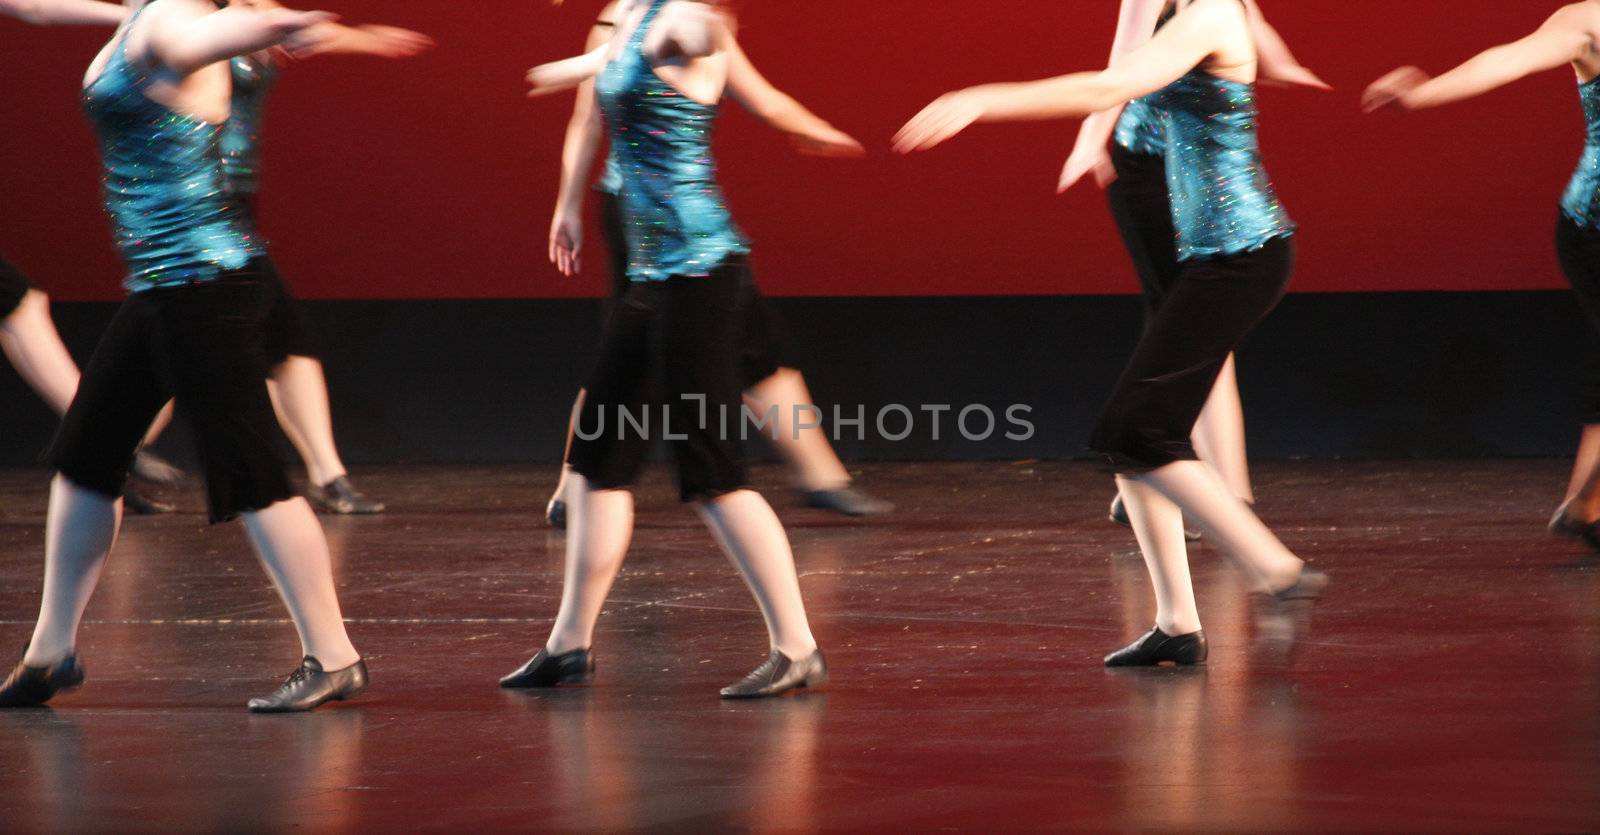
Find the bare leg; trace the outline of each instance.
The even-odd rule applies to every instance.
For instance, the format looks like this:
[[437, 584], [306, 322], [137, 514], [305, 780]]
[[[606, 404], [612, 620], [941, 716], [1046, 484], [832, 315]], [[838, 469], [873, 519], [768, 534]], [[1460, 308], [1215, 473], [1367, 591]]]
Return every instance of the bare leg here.
[[50, 317], [48, 297], [36, 290], [29, 290], [18, 307], [0, 323], [0, 348], [23, 379], [57, 414], [64, 414], [75, 395], [79, 382], [79, 370], [61, 340]]
[[326, 670], [341, 670], [361, 660], [348, 637], [339, 604], [328, 547], [322, 528], [308, 502], [297, 498], [275, 504], [263, 510], [242, 514], [242, 519], [250, 540], [290, 613], [300, 637], [303, 653], [316, 658]]
[[1593, 489], [1592, 485], [1600, 471], [1600, 424], [1592, 424], [1584, 427], [1564, 503], [1570, 503], [1569, 515], [1586, 523], [1600, 519], [1600, 490]]
[[46, 566], [40, 615], [24, 660], [25, 664], [36, 667], [48, 666], [74, 653], [77, 634], [84, 612], [99, 580], [107, 558], [116, 538], [121, 518], [121, 502], [78, 486], [59, 474], [52, 481], [46, 528]]
[[1149, 572], [1157, 602], [1156, 626], [1169, 636], [1186, 635], [1202, 629], [1193, 589], [1186, 550], [1182, 510], [1159, 491], [1139, 480], [1119, 476], [1117, 481]]
[[568, 520], [565, 575], [560, 609], [545, 648], [552, 656], [589, 648], [593, 640], [593, 632], [607, 596], [625, 558], [631, 539], [634, 515], [633, 494], [627, 490], [593, 490], [584, 476], [574, 473], [567, 484]]
[[1198, 461], [1179, 461], [1149, 472], [1127, 478], [1154, 488], [1180, 508], [1185, 519], [1200, 526], [1207, 539], [1233, 557], [1251, 577], [1256, 590], [1275, 592], [1289, 588], [1299, 580], [1304, 564], [1258, 519], [1250, 508], [1231, 493], [1210, 466]]
[[850, 486], [850, 475], [834, 451], [823, 429], [819, 426], [810, 426], [809, 422], [821, 423], [819, 414], [804, 411], [800, 413], [801, 420], [808, 422], [806, 428], [797, 429], [796, 408], [813, 406], [814, 402], [800, 372], [793, 369], [783, 368], [744, 392], [744, 402], [759, 417], [775, 410], [777, 417], [773, 431], [776, 437], [763, 431], [763, 436], [772, 439], [779, 452], [794, 470], [799, 488], [809, 491], [836, 490]]
[[1245, 434], [1245, 422], [1237, 378], [1236, 357], [1230, 355], [1195, 426], [1192, 439], [1200, 458], [1213, 466], [1233, 494], [1244, 502], [1253, 503], [1255, 499], [1250, 479]]
[[564, 492], [571, 476], [571, 468], [569, 462], [577, 425], [587, 394], [586, 389], [580, 389], [572, 408], [567, 429], [562, 460], [562, 470], [556, 486], [549, 501], [552, 504], [559, 501], [565, 501]]
[[752, 490], [739, 490], [706, 502], [696, 503], [695, 508], [741, 573], [757, 602], [768, 628], [771, 647], [792, 659], [805, 659], [815, 652], [817, 644], [809, 628], [789, 541], [780, 521], [762, 496]]
[[312, 357], [291, 356], [272, 370], [269, 382], [269, 390], [282, 427], [305, 463], [309, 479], [314, 486], [323, 486], [348, 473], [335, 445], [327, 387], [322, 364]]

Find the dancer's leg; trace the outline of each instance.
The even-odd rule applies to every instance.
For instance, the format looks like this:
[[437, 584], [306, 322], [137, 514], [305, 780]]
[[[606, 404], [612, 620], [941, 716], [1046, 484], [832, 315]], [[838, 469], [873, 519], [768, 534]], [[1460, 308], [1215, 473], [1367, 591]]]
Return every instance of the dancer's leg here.
[[1210, 542], [1234, 558], [1250, 577], [1257, 591], [1275, 592], [1290, 588], [1299, 579], [1304, 565], [1255, 515], [1248, 506], [1234, 496], [1210, 466], [1200, 461], [1178, 461], [1155, 470], [1128, 477], [1158, 491], [1182, 510], [1185, 519], [1199, 526]]
[[790, 544], [782, 525], [766, 500], [752, 490], [741, 490], [693, 505], [745, 580], [761, 611], [768, 630], [771, 647], [792, 659], [803, 659], [815, 652], [817, 644], [811, 632], [802, 598]]
[[793, 469], [798, 486], [805, 491], [839, 490], [851, 485], [851, 477], [829, 442], [813, 400], [800, 372], [791, 368], [781, 368], [744, 392], [744, 403], [756, 416], [774, 415], [773, 424], [761, 434], [770, 441]]
[[322, 486], [348, 474], [336, 446], [325, 374], [321, 362], [314, 358], [305, 356], [290, 356], [272, 369], [268, 385], [275, 411], [286, 434], [304, 462], [312, 485]]
[[[1180, 508], [1186, 519], [1218, 537], [1216, 544], [1237, 557], [1260, 589], [1277, 591], [1295, 584], [1302, 565], [1227, 487], [1210, 467], [1197, 460], [1191, 439], [1197, 417], [1213, 394], [1218, 376], [1234, 347], [1280, 300], [1292, 267], [1292, 244], [1279, 238], [1257, 251], [1224, 259], [1192, 263], [1150, 323], [1133, 354], [1096, 429], [1092, 445], [1128, 480], [1150, 486]], [[1159, 554], [1146, 554], [1156, 564], [1164, 563]]]
[[264, 509], [239, 513], [250, 540], [290, 614], [299, 635], [304, 655], [315, 657], [326, 670], [342, 670], [361, 660], [347, 635], [333, 578], [332, 565], [325, 536], [313, 511], [304, 499], [296, 498], [275, 503]]
[[1149, 571], [1157, 603], [1156, 626], [1169, 635], [1184, 635], [1202, 630], [1191, 580], [1184, 533], [1182, 510], [1158, 490], [1137, 479], [1119, 476], [1117, 482]]
[[73, 653], [79, 623], [116, 537], [121, 515], [121, 501], [133, 453], [150, 421], [170, 398], [150, 360], [153, 335], [151, 303], [146, 296], [136, 295], [123, 304], [102, 337], [85, 370], [80, 387], [62, 421], [50, 456], [59, 473], [52, 483], [46, 528], [46, 572], [40, 618], [25, 662], [41, 667]]
[[1222, 369], [1192, 434], [1192, 439], [1199, 458], [1211, 464], [1236, 497], [1253, 504], [1255, 500], [1249, 472], [1245, 432], [1245, 423], [1236, 370], [1236, 358], [1230, 354]]
[[560, 608], [545, 646], [550, 654], [555, 655], [592, 647], [594, 629], [610, 589], [623, 564], [632, 536], [634, 516], [633, 494], [627, 489], [593, 490], [584, 476], [574, 473], [567, 486], [568, 518], [564, 580]]
[[[560, 609], [545, 646], [551, 656], [590, 648], [596, 621], [630, 544], [633, 528], [633, 497], [629, 488], [649, 458], [651, 440], [620, 421], [621, 412], [644, 415], [651, 382], [650, 334], [662, 290], [654, 283], [640, 283], [629, 291], [627, 304], [620, 305], [608, 322], [600, 356], [575, 423], [575, 437], [570, 456], [573, 472], [564, 491], [568, 507], [565, 576]], [[658, 420], [650, 419], [648, 431], [655, 431]]]
[[[80, 377], [78, 368], [59, 337], [50, 316], [48, 297], [36, 290], [28, 290], [14, 310], [0, 321], [0, 347], [23, 380], [59, 415], [65, 414], [78, 388]], [[0, 261], [0, 269], [6, 268]]]
[[704, 278], [675, 278], [666, 282], [660, 339], [655, 348], [664, 368], [669, 399], [686, 393], [705, 396], [705, 414], [714, 420], [702, 420], [699, 405], [668, 399], [671, 429], [682, 436], [673, 442], [682, 499], [690, 501], [744, 577], [766, 621], [771, 647], [793, 660], [809, 659], [817, 649], [805, 615], [789, 541], [781, 523], [763, 497], [747, 488], [746, 474], [733, 428], [713, 419], [725, 411], [737, 413], [741, 400], [735, 351], [739, 340], [733, 314], [740, 309], [740, 297], [750, 278], [743, 259], [734, 259]]
[[566, 502], [565, 490], [570, 481], [572, 470], [570, 463], [576, 428], [587, 394], [586, 389], [580, 389], [573, 404], [566, 433], [562, 461], [561, 473], [547, 505], [547, 516], [553, 515], [551, 507], [559, 502]]
[[23, 662], [29, 666], [45, 667], [75, 653], [77, 633], [85, 610], [97, 585], [107, 558], [116, 538], [121, 516], [120, 501], [78, 486], [59, 474], [52, 481], [46, 528], [46, 565], [40, 614]]

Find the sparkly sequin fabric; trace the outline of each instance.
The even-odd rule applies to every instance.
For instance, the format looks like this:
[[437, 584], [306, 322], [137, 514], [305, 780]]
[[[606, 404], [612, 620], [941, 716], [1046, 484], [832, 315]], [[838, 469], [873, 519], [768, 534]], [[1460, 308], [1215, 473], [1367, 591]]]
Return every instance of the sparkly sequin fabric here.
[[620, 194], [622, 187], [622, 173], [614, 149], [609, 151], [605, 161], [602, 177], [595, 183], [595, 189], [603, 194], [615, 195]]
[[1128, 102], [1115, 127], [1114, 140], [1118, 145], [1135, 154], [1158, 156], [1164, 154], [1166, 147], [1166, 139], [1162, 116], [1150, 102], [1150, 96]]
[[174, 111], [145, 96], [154, 74], [133, 66], [125, 52], [125, 42], [119, 43], [103, 71], [83, 92], [83, 106], [99, 137], [103, 162], [105, 203], [113, 224], [115, 241], [129, 271], [123, 285], [131, 292], [215, 279], [223, 271], [241, 268], [265, 250], [237, 205], [228, 198], [219, 147], [220, 127]]
[[1223, 256], [1256, 250], [1274, 238], [1291, 236], [1296, 228], [1279, 201], [1263, 166], [1258, 141], [1258, 117], [1254, 85], [1224, 79], [1198, 68], [1152, 96], [1152, 104], [1162, 112], [1166, 138], [1167, 173], [1180, 260]]
[[618, 190], [628, 245], [628, 276], [635, 281], [664, 280], [673, 276], [706, 276], [732, 255], [749, 252], [749, 244], [733, 223], [716, 180], [716, 165], [711, 152], [712, 130], [720, 105], [703, 105], [683, 95], [656, 74], [642, 50], [645, 37], [667, 0], [654, 0], [624, 49], [599, 75], [596, 91], [610, 134], [611, 152], [621, 176]]
[[1586, 122], [1586, 141], [1581, 160], [1563, 196], [1562, 208], [1567, 217], [1581, 226], [1600, 230], [1600, 77], [1579, 86], [1580, 99]]
[[258, 190], [261, 167], [259, 147], [266, 100], [278, 76], [275, 63], [269, 58], [247, 55], [234, 58], [230, 63], [232, 79], [232, 92], [230, 116], [222, 131], [220, 142], [224, 171], [230, 191], [237, 196], [253, 196]]

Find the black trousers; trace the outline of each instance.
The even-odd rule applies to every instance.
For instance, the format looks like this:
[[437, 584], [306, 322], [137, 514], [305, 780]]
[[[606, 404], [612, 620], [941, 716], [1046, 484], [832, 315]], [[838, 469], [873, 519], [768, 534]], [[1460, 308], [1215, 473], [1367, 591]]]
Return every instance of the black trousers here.
[[17, 309], [32, 286], [28, 280], [8, 262], [0, 257], [0, 320], [7, 318]]
[[1180, 460], [1196, 460], [1190, 436], [1228, 356], [1282, 299], [1292, 273], [1294, 254], [1291, 238], [1274, 238], [1259, 249], [1230, 256], [1181, 262], [1180, 273], [1149, 321], [1092, 435], [1091, 447], [1115, 473], [1147, 472]]
[[[1600, 231], [1582, 226], [1562, 213], [1558, 213], [1555, 235], [1557, 253], [1563, 270], [1582, 309], [1598, 337], [1600, 337]], [[1596, 356], [1595, 346], [1591, 345], [1581, 388], [1581, 400], [1585, 425], [1600, 424], [1600, 356]]]
[[751, 281], [744, 257], [734, 257], [705, 277], [673, 277], [665, 281], [632, 282], [608, 321], [599, 362], [589, 382], [571, 454], [572, 467], [598, 489], [620, 489], [634, 484], [656, 440], [668, 440], [673, 451], [682, 501], [705, 500], [744, 488], [748, 481], [741, 454], [742, 394], [738, 356], [741, 288]]
[[1177, 256], [1176, 236], [1163, 157], [1159, 155], [1137, 154], [1112, 142], [1111, 156], [1118, 177], [1106, 190], [1111, 213], [1136, 270], [1141, 286], [1146, 325], [1176, 282], [1181, 271]]
[[[305, 324], [298, 300], [285, 283], [270, 256], [262, 256], [265, 263], [260, 273], [261, 280], [272, 285], [275, 302], [264, 323], [265, 349], [272, 366], [276, 366], [291, 356], [318, 358], [320, 353]], [[238, 202], [250, 226], [257, 228], [254, 195], [240, 195]]]
[[63, 420], [51, 453], [52, 464], [72, 483], [111, 498], [122, 494], [133, 454], [157, 413], [171, 399], [193, 428], [213, 522], [227, 521], [242, 512], [260, 510], [295, 496], [279, 452], [283, 440], [265, 384], [270, 362], [266, 350], [266, 324], [278, 303], [278, 284], [266, 278], [271, 264], [260, 258], [244, 268], [224, 273], [218, 280], [134, 293], [121, 306], [84, 369], [78, 393]]
[[[746, 269], [743, 274], [738, 305], [738, 373], [743, 388], [747, 389], [770, 377], [781, 368], [791, 367], [791, 345], [786, 325], [768, 298], [763, 295], [753, 279], [753, 271]], [[614, 194], [600, 192], [601, 232], [609, 255], [613, 292], [605, 313], [607, 320], [622, 298], [630, 291], [632, 283], [627, 276], [628, 261], [624, 227], [618, 199]]]

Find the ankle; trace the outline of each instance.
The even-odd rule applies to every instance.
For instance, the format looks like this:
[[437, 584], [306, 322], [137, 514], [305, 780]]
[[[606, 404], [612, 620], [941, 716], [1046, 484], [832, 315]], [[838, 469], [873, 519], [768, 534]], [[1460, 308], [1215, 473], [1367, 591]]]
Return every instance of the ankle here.
[[323, 667], [324, 671], [331, 672], [342, 670], [359, 662], [362, 658], [352, 645], [347, 642], [341, 647], [323, 647], [316, 651], [307, 650], [305, 654], [315, 658]]
[[788, 642], [771, 644], [771, 649], [775, 649], [792, 660], [804, 660], [817, 652], [819, 647], [814, 638], [808, 634], [802, 639], [798, 639]]
[[549, 655], [556, 656], [576, 651], [589, 649], [592, 643], [592, 637], [582, 636], [561, 636], [551, 635], [544, 648]]
[[75, 648], [69, 646], [61, 648], [35, 642], [25, 651], [22, 663], [26, 666], [36, 668], [51, 668], [75, 654]]
[[1197, 616], [1192, 618], [1175, 618], [1170, 620], [1158, 617], [1156, 625], [1164, 634], [1175, 637], [1195, 633], [1202, 631], [1202, 625]]

